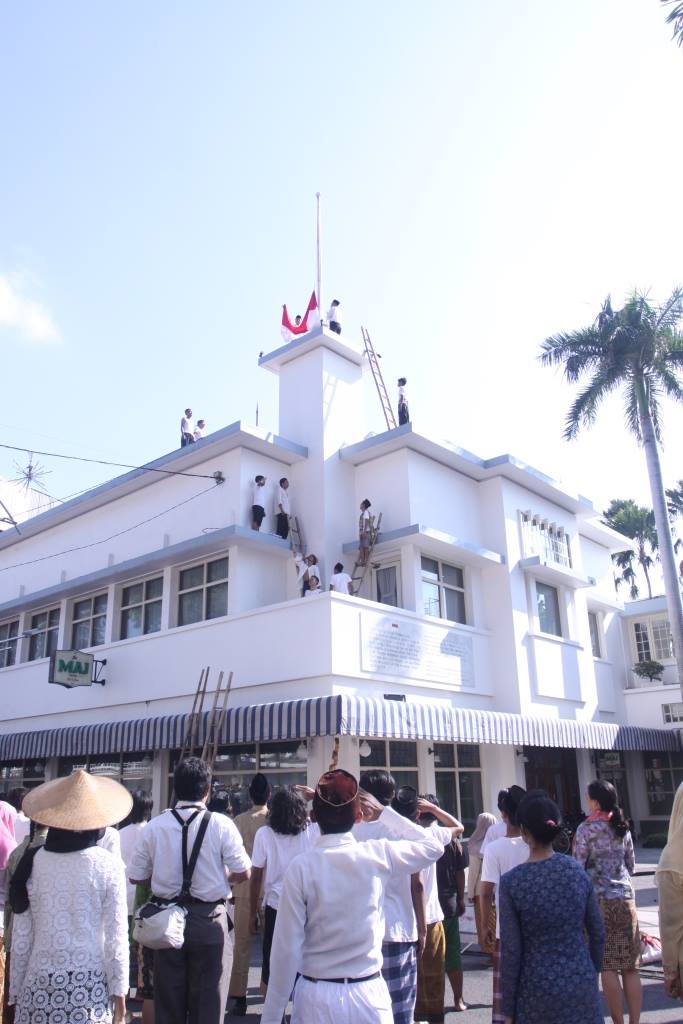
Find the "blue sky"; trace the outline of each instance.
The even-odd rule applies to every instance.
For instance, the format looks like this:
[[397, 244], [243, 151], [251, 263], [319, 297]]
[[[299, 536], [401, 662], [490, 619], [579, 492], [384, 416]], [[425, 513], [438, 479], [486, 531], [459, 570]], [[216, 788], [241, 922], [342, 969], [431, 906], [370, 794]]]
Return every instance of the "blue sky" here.
[[[663, 10], [655, 0], [575, 0], [569, 5], [536, 0], [474, 4], [451, 0], [308, 3], [164, 2], [97, 4], [65, 0], [0, 7], [0, 89], [4, 98], [0, 164], [0, 353], [4, 384], [0, 440], [12, 444], [140, 463], [176, 447], [181, 412], [187, 403], [215, 429], [241, 418], [277, 426], [276, 379], [256, 366], [258, 353], [278, 346], [281, 303], [302, 312], [314, 281], [314, 193], [324, 193], [325, 297], [342, 299], [347, 332], [364, 322], [374, 335], [393, 394], [396, 376], [407, 375], [414, 426], [488, 457], [510, 451], [604, 504], [614, 495], [649, 499], [643, 457], [624, 435], [619, 401], [608, 404], [597, 428], [570, 446], [560, 438], [570, 394], [559, 379], [535, 363], [544, 336], [591, 321], [607, 292], [618, 301], [635, 285], [662, 299], [683, 277], [678, 181], [683, 149], [679, 128], [683, 54], [671, 41]], [[113, 475], [105, 468], [41, 459], [52, 471], [45, 483], [54, 495], [66, 495]], [[666, 482], [683, 477], [678, 451], [683, 410], [667, 408]], [[14, 476], [14, 454], [0, 450], [0, 475]], [[365, 430], [380, 429], [379, 406], [370, 405]]]

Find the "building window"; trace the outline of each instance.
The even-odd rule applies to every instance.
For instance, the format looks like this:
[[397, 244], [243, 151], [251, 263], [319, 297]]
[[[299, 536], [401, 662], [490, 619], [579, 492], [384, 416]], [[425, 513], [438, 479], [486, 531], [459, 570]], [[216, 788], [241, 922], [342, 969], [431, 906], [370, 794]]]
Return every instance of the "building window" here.
[[524, 549], [526, 555], [539, 555], [546, 561], [550, 561], [567, 568], [571, 568], [571, 556], [569, 536], [562, 527], [548, 521], [529, 511], [522, 513], [522, 522]]
[[423, 556], [421, 560], [422, 592], [424, 614], [464, 624], [466, 623], [466, 607], [463, 569]]
[[437, 797], [441, 806], [461, 820], [467, 833], [474, 828], [478, 816], [483, 810], [483, 806], [480, 751], [478, 745], [468, 744], [434, 743], [434, 756]]
[[368, 739], [361, 742], [361, 747], [365, 741], [371, 750], [366, 756], [360, 755], [361, 773], [365, 770], [371, 768], [382, 768], [389, 772], [394, 778], [397, 788], [407, 785], [419, 790], [417, 762], [417, 744], [413, 741], [406, 741], [375, 739]]
[[132, 792], [137, 789], [152, 791], [153, 751], [134, 753], [113, 753], [109, 755], [89, 755], [79, 758], [59, 758], [59, 777], [69, 776], [74, 770], [83, 769], [94, 775], [114, 778]]
[[674, 660], [673, 642], [669, 620], [665, 617], [658, 617], [645, 619], [633, 622], [633, 638], [636, 658], [637, 662], [653, 660], [662, 662]]
[[107, 594], [105, 593], [75, 601], [73, 605], [71, 642], [73, 649], [80, 649], [104, 644], [107, 606]]
[[558, 589], [550, 585], [537, 581], [535, 583], [538, 621], [540, 632], [562, 637], [562, 632]]
[[0, 669], [14, 665], [16, 662], [19, 626], [19, 620], [15, 620], [0, 624]]
[[644, 752], [643, 756], [645, 772], [647, 795], [650, 815], [669, 816], [672, 808], [674, 795], [679, 785], [683, 780], [683, 752]]
[[178, 577], [178, 626], [186, 626], [193, 622], [202, 622], [207, 619], [215, 619], [228, 614], [228, 561], [227, 557], [180, 570]]
[[588, 619], [592, 653], [594, 658], [602, 658], [601, 645], [601, 626], [599, 617], [597, 613], [588, 611]]
[[374, 570], [374, 594], [376, 602], [394, 607], [401, 607], [399, 588], [399, 566], [395, 564], [390, 565], [380, 566]]
[[0, 763], [0, 798], [5, 796], [12, 790], [19, 787], [33, 788], [45, 782], [45, 763], [39, 760], [19, 760], [21, 761]]
[[163, 581], [162, 576], [122, 587], [121, 596], [120, 639], [127, 639], [160, 631], [161, 627], [162, 597]]
[[683, 722], [683, 702], [662, 704], [663, 721], [668, 724], [673, 723], [678, 723]]
[[29, 649], [28, 660], [31, 661], [50, 656], [57, 649], [59, 623], [60, 619], [60, 608], [55, 608], [50, 610], [36, 613], [31, 616]]

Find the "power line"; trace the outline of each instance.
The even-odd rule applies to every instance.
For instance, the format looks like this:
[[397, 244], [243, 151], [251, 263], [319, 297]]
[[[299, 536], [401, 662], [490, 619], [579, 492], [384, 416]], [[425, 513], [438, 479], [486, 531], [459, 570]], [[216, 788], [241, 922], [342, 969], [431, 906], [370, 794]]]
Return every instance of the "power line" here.
[[8, 566], [0, 567], [0, 572], [2, 572], [36, 564], [54, 558], [91, 548], [115, 539], [145, 525], [181, 507], [212, 490], [213, 486], [205, 489], [190, 497], [140, 522], [99, 540], [82, 545], [76, 546], [30, 560]]
[[6, 444], [0, 444], [0, 448], [38, 455], [63, 459], [136, 470], [145, 470], [167, 475], [190, 477], [204, 479], [216, 479], [216, 474], [204, 474], [156, 468], [149, 464], [137, 465], [126, 464], [118, 462], [76, 456], [59, 453], [39, 451], [31, 448], [19, 447]]

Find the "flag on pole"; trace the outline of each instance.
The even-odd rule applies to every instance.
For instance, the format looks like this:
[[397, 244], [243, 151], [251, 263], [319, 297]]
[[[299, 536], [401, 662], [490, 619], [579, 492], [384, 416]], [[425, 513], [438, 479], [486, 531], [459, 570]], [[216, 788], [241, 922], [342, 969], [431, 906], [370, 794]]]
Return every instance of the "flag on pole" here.
[[320, 325], [320, 314], [315, 291], [313, 291], [304, 316], [299, 324], [292, 323], [286, 305], [283, 305], [281, 328], [282, 336], [286, 343], [294, 339], [293, 338], [304, 334]]

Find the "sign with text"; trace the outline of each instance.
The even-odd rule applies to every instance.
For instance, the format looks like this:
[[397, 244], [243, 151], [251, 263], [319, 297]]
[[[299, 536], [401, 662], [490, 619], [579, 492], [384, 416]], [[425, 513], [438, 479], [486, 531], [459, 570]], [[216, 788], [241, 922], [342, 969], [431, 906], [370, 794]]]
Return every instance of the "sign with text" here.
[[389, 617], [370, 619], [363, 615], [361, 619], [361, 666], [363, 670], [432, 681], [459, 687], [473, 688], [475, 684], [474, 677], [472, 637], [451, 627], [401, 620], [393, 620]]
[[94, 655], [75, 650], [55, 651], [50, 657], [48, 682], [68, 688], [79, 686], [91, 686], [93, 681], [93, 673]]

